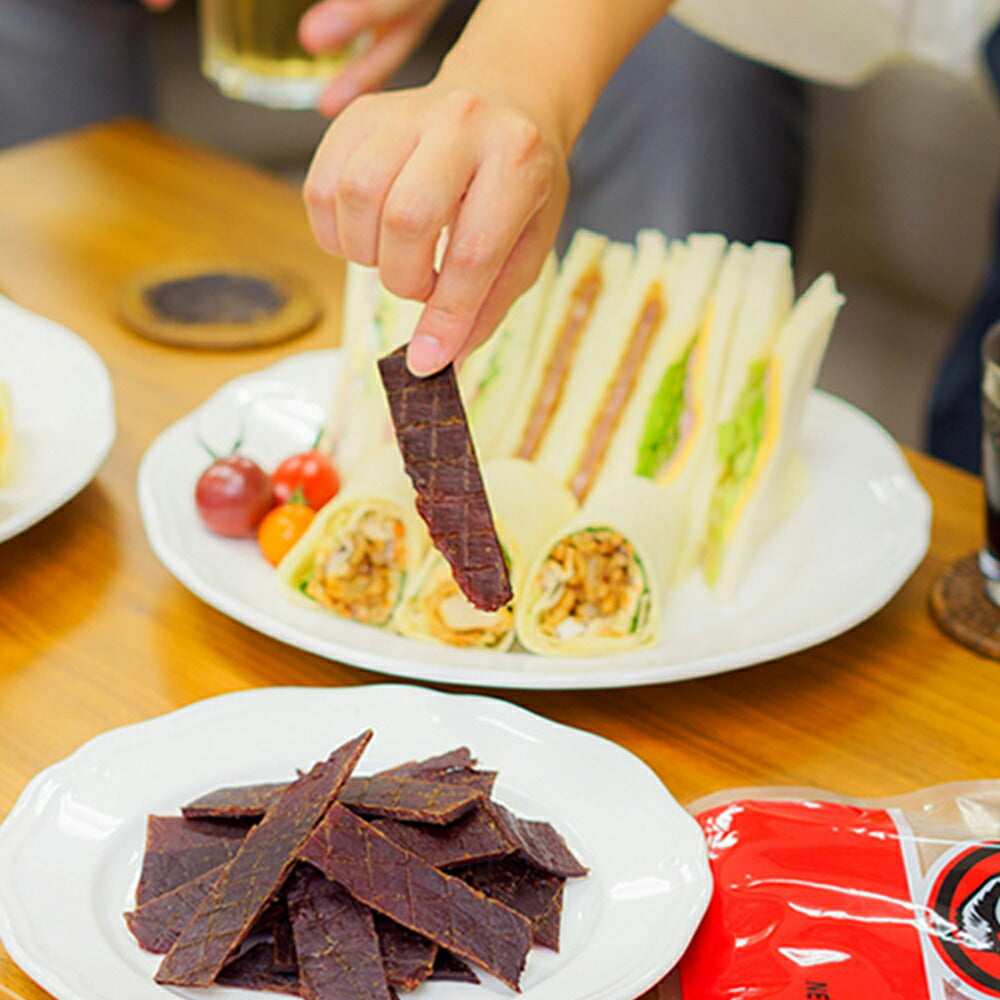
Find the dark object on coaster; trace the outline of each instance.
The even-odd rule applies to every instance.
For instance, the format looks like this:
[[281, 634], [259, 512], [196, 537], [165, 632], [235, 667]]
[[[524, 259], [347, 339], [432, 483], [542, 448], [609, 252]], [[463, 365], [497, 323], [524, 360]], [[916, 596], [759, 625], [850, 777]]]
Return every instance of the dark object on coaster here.
[[939, 576], [931, 588], [929, 602], [932, 615], [940, 628], [952, 638], [985, 657], [1000, 660], [1000, 608], [992, 603], [985, 593], [983, 577], [979, 569], [977, 553], [972, 553], [956, 561], [949, 570]]
[[302, 333], [315, 325], [321, 314], [320, 304], [304, 282], [292, 275], [253, 263], [228, 261], [187, 261], [160, 265], [134, 275], [123, 289], [120, 306], [122, 320], [134, 331], [147, 338], [178, 346], [223, 349], [260, 346], [278, 342]]

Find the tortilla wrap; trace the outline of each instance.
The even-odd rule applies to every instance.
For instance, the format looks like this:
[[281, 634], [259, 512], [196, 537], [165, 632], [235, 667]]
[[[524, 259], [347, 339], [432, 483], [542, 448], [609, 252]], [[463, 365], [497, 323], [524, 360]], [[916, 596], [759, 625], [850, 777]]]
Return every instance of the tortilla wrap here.
[[387, 625], [400, 599], [408, 576], [418, 567], [431, 542], [424, 523], [416, 511], [413, 488], [405, 472], [395, 442], [377, 448], [331, 501], [318, 511], [308, 530], [279, 563], [276, 572], [283, 593], [314, 608], [326, 608], [341, 616], [372, 625]]
[[[499, 459], [484, 464], [482, 474], [500, 541], [507, 559], [516, 603], [529, 565], [548, 536], [571, 519], [578, 506], [569, 491], [537, 464], [517, 459]], [[411, 638], [460, 646], [506, 650], [514, 641], [514, 618], [511, 606], [489, 614], [475, 608], [460, 592], [442, 555], [432, 548], [408, 582], [392, 623], [396, 631]]]
[[649, 479], [629, 477], [616, 483], [605, 482], [596, 487], [573, 520], [550, 536], [531, 565], [515, 608], [515, 625], [519, 642], [531, 652], [560, 656], [592, 656], [614, 654], [653, 645], [660, 640], [661, 605], [682, 523], [665, 490]]

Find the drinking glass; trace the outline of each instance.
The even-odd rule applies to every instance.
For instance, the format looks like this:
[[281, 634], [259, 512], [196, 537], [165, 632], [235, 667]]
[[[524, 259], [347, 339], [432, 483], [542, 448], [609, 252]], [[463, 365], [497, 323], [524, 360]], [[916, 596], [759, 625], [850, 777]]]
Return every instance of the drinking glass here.
[[981, 398], [983, 420], [982, 457], [986, 521], [986, 543], [979, 555], [979, 566], [984, 577], [986, 594], [994, 604], [1000, 605], [1000, 323], [996, 323], [988, 332], [983, 341], [982, 348], [983, 373]]
[[369, 40], [361, 38], [345, 48], [312, 56], [298, 42], [298, 24], [303, 14], [317, 0], [200, 0], [201, 71], [227, 96], [277, 108], [310, 108], [315, 106], [324, 87]]

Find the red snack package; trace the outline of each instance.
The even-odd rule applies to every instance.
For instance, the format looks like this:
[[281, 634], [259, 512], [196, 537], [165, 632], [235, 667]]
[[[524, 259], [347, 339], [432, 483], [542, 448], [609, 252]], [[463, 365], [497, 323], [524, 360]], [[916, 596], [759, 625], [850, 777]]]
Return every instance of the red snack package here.
[[893, 800], [847, 799], [814, 790], [744, 790], [697, 803], [692, 808], [706, 835], [715, 886], [707, 913], [672, 980], [661, 985], [658, 996], [700, 1000], [977, 1000], [1000, 997], [1000, 783], [985, 781], [939, 786]]

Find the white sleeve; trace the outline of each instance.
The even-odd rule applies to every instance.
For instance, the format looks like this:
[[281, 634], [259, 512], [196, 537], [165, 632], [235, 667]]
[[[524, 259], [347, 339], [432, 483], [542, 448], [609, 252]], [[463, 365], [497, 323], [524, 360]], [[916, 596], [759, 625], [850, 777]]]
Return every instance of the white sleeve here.
[[982, 38], [1000, 16], [1000, 0], [678, 0], [672, 12], [690, 28], [729, 48], [803, 77], [833, 84], [848, 85], [859, 83], [887, 64], [907, 60], [925, 61], [965, 79], [973, 76]]

